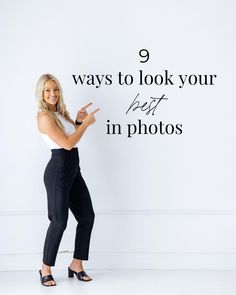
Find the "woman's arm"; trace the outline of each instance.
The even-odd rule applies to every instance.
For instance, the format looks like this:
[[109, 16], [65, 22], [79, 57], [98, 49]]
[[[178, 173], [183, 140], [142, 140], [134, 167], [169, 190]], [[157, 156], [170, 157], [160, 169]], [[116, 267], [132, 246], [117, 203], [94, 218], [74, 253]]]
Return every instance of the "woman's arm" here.
[[84, 122], [80, 125], [76, 125], [75, 124], [76, 128], [75, 132], [68, 136], [59, 128], [53, 119], [45, 113], [41, 112], [40, 112], [38, 116], [38, 127], [40, 131], [41, 132], [46, 134], [55, 142], [63, 148], [67, 150], [71, 150], [78, 141], [79, 141], [89, 125], [87, 122]]

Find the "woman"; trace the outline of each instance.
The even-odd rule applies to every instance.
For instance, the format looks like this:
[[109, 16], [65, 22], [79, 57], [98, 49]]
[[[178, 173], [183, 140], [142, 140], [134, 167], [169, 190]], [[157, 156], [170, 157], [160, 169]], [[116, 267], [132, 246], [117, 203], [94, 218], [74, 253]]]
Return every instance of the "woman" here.
[[51, 150], [51, 157], [45, 169], [43, 178], [47, 193], [48, 216], [50, 223], [46, 235], [43, 251], [43, 261], [41, 269], [39, 270], [41, 283], [45, 286], [56, 286], [56, 283], [51, 273], [51, 266], [54, 266], [59, 246], [64, 230], [66, 229], [68, 217], [68, 210], [70, 209], [78, 223], [76, 229], [73, 259], [68, 268], [68, 276], [71, 277], [75, 274], [79, 280], [86, 281], [92, 280], [85, 272], [82, 264], [82, 260], [88, 260], [90, 238], [95, 216], [89, 191], [83, 178], [80, 171], [79, 160], [79, 154], [77, 144], [89, 126], [96, 121], [94, 115], [99, 109], [88, 114], [86, 110], [92, 103], [88, 104], [78, 111], [75, 122], [71, 119], [64, 103], [60, 84], [56, 77], [50, 74], [44, 74], [39, 79], [37, 85], [37, 94], [39, 106], [38, 118], [38, 128], [43, 138]]

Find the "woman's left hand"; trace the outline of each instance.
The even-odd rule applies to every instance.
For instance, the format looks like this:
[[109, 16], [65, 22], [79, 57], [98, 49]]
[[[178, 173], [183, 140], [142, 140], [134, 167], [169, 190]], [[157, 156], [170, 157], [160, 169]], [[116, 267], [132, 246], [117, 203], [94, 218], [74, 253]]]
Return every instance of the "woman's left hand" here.
[[90, 103], [86, 105], [79, 110], [77, 114], [76, 120], [79, 122], [82, 122], [88, 114], [86, 110], [86, 108], [88, 108], [92, 103], [91, 101]]

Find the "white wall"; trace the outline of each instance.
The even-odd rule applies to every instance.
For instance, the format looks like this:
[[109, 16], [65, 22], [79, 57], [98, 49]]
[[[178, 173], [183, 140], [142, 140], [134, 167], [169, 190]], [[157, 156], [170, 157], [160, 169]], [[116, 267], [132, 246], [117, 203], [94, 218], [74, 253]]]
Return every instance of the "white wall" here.
[[[1, 111], [0, 121], [1, 131], [0, 242], [0, 270], [13, 269], [37, 269], [41, 262], [43, 243], [49, 223], [46, 210], [46, 193], [42, 178], [45, 167], [50, 157], [50, 152], [38, 133], [36, 121], [37, 105], [35, 95], [35, 84], [41, 74], [48, 72], [57, 76], [62, 85], [66, 104], [72, 116], [85, 104], [92, 101], [91, 110], [100, 107], [101, 111], [96, 115], [97, 121], [86, 133], [80, 143], [81, 169], [91, 194], [96, 217], [91, 239], [90, 255], [86, 267], [97, 268], [215, 269], [235, 269], [236, 255], [235, 146], [235, 109], [236, 105], [233, 94], [235, 61], [235, 3], [231, 1], [173, 1], [64, 1], [12, 1], [0, 0], [0, 21], [1, 43], [0, 51]], [[136, 76], [140, 68], [147, 73], [159, 74], [165, 69], [174, 74], [217, 74], [215, 86], [187, 86], [181, 89], [176, 86], [141, 86], [136, 83], [130, 86], [121, 86], [116, 83], [98, 88], [91, 86], [75, 86], [71, 74], [112, 74], [114, 78], [119, 71]], [[129, 123], [136, 123], [139, 118], [147, 124], [162, 122], [183, 125], [183, 135], [138, 135], [128, 138], [125, 133], [118, 135], [106, 135], [106, 120], [125, 126]], [[159, 105], [155, 117], [137, 111], [124, 115], [138, 91], [143, 98], [165, 94], [169, 99]], [[64, 268], [72, 256], [76, 222], [71, 215], [60, 246], [55, 268]], [[150, 51], [150, 60], [144, 64], [140, 63], [138, 53], [142, 47]]]

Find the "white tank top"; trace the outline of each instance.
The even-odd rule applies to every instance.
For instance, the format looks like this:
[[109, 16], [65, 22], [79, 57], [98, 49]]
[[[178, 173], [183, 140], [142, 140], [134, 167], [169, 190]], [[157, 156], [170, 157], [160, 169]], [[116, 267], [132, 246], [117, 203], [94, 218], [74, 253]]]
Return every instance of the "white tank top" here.
[[[64, 126], [65, 127], [65, 131], [66, 135], [70, 135], [76, 131], [75, 126], [71, 123], [65, 120], [65, 118], [58, 112], [54, 112], [55, 115], [59, 118], [61, 122]], [[48, 135], [43, 133], [39, 131], [39, 132], [46, 143], [50, 149], [58, 149], [63, 148], [63, 147], [59, 145], [51, 139]], [[74, 145], [74, 147], [78, 147], [77, 145], [78, 143]], [[40, 111], [42, 111], [41, 109]]]

